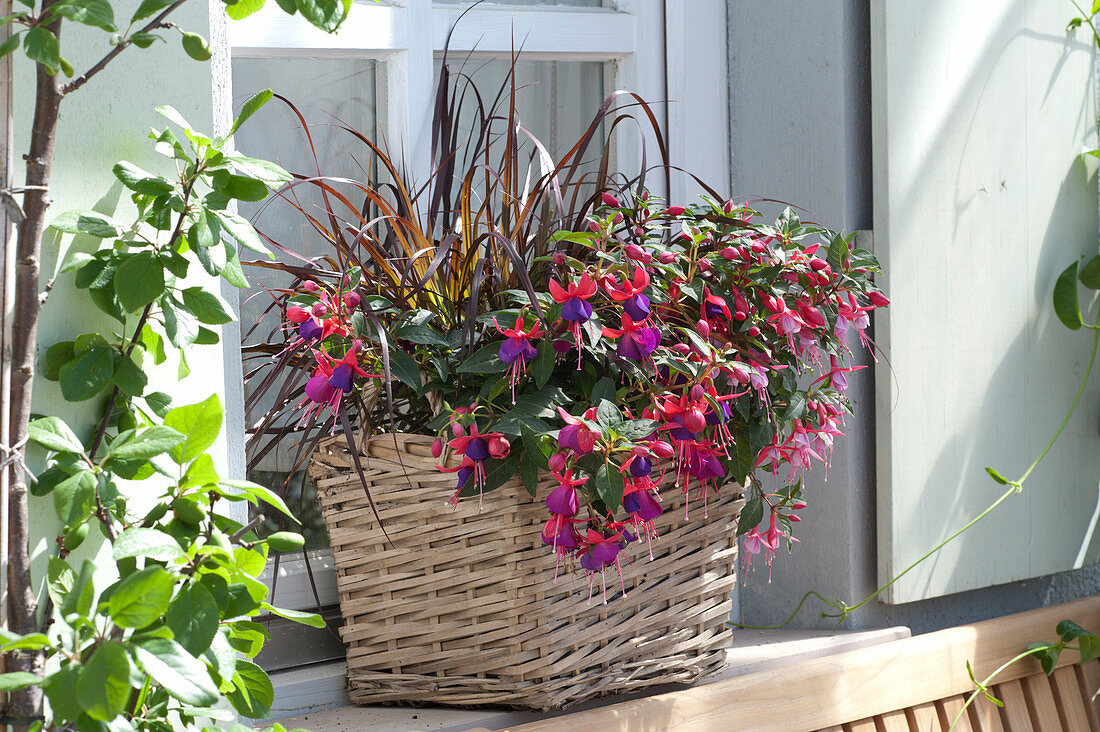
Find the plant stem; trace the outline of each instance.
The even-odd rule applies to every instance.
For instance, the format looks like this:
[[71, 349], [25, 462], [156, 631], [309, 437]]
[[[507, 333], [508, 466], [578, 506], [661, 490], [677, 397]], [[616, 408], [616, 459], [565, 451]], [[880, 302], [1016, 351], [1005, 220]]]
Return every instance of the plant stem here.
[[[24, 219], [19, 226], [16, 241], [16, 276], [13, 320], [19, 325], [13, 329], [11, 360], [12, 366], [9, 417], [11, 443], [18, 446], [27, 438], [35, 363], [36, 332], [40, 305], [39, 281], [41, 241], [49, 202], [47, 189], [53, 158], [61, 95], [59, 78], [48, 74], [43, 65], [36, 64], [35, 108], [29, 151], [25, 157], [27, 186], [24, 195]], [[30, 571], [29, 545], [31, 540], [28, 507], [28, 475], [20, 460], [10, 466], [9, 502], [8, 606], [9, 630], [19, 635], [36, 632], [38, 605]], [[32, 686], [10, 694], [10, 713], [12, 717], [31, 718], [42, 717], [42, 689]], [[12, 653], [8, 670], [44, 674], [45, 657], [42, 651]], [[59, 18], [45, 25], [46, 29], [59, 36], [61, 22]], [[42, 15], [46, 17], [56, 0], [42, 0]]]
[[1038, 653], [1047, 650], [1046, 648], [1033, 648], [1019, 654], [1003, 664], [995, 670], [985, 679], [980, 683], [979, 688], [972, 693], [957, 714], [948, 731], [949, 732], [955, 729], [966, 710], [972, 703], [979, 693], [983, 693], [993, 679], [1011, 665], [1027, 657]]

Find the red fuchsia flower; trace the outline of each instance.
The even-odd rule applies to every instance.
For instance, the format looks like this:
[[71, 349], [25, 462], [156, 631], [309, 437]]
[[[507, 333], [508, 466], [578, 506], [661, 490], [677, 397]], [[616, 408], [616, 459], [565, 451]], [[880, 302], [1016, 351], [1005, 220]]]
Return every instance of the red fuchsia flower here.
[[603, 571], [606, 567], [614, 566], [619, 575], [624, 597], [626, 592], [619, 555], [622, 548], [623, 531], [619, 531], [611, 536], [605, 536], [599, 531], [589, 528], [579, 551], [581, 567], [587, 572], [589, 579], [589, 601], [590, 603], [595, 573], [600, 572], [603, 591], [603, 603], [607, 603], [606, 588], [606, 581], [603, 575]]
[[831, 379], [831, 386], [840, 392], [846, 391], [848, 385], [846, 375], [847, 374], [867, 367], [862, 365], [847, 367], [839, 367], [835, 355], [830, 356], [830, 371], [812, 382], [815, 385], [827, 379]]
[[849, 292], [846, 299], [843, 294], [837, 294], [838, 314], [834, 331], [837, 338], [843, 341], [850, 326], [857, 329], [861, 343], [865, 346], [871, 347], [870, 339], [866, 335], [865, 330], [870, 323], [867, 312], [873, 309], [873, 306], [859, 306], [854, 294]]
[[661, 335], [659, 329], [635, 322], [631, 316], [624, 312], [621, 317], [621, 329], [617, 330], [606, 327], [603, 328], [603, 336], [619, 340], [617, 354], [622, 358], [634, 361], [642, 361], [648, 358], [657, 348], [661, 342]]
[[650, 283], [650, 277], [644, 268], [636, 266], [632, 281], [628, 281], [624, 278], [621, 285], [613, 274], [603, 282], [610, 297], [616, 302], [621, 303], [626, 313], [635, 321], [641, 322], [650, 316], [650, 299], [643, 293]]
[[581, 365], [581, 330], [584, 324], [592, 315], [593, 309], [588, 300], [597, 293], [597, 284], [586, 271], [577, 283], [570, 282], [565, 289], [552, 278], [549, 283], [549, 289], [554, 301], [562, 305], [561, 312], [561, 320], [567, 324], [567, 329], [573, 336], [578, 352], [578, 370]]
[[718, 493], [718, 486], [725, 476], [726, 471], [719, 458], [720, 452], [715, 444], [709, 441], [688, 440], [683, 443], [683, 451], [677, 466], [678, 472], [678, 480], [683, 490], [685, 501], [685, 517], [687, 516], [690, 481], [683, 476], [695, 477], [697, 481], [697, 496], [701, 496], [704, 504], [704, 518], [709, 517], [708, 494], [711, 487]]
[[322, 348], [312, 350], [317, 365], [313, 375], [307, 382], [303, 390], [306, 396], [298, 406], [308, 405], [298, 424], [304, 424], [311, 415], [315, 415], [319, 418], [326, 409], [335, 416], [340, 407], [343, 395], [352, 391], [354, 386], [354, 375], [370, 378], [379, 378], [380, 375], [368, 373], [359, 367], [357, 354], [362, 350], [362, 343], [357, 339], [341, 360], [335, 360]]
[[541, 533], [544, 544], [552, 547], [556, 553], [555, 582], [562, 562], [581, 546], [582, 539], [575, 529], [573, 519], [564, 515], [552, 514], [550, 519], [545, 523]]
[[[508, 441], [501, 433], [480, 433], [476, 423], [471, 425], [468, 432], [449, 441], [448, 445], [456, 452], [464, 456], [462, 464], [457, 468], [445, 468], [437, 466], [444, 472], [459, 472], [459, 484], [452, 502], [452, 506], [457, 504], [458, 496], [468, 479], [472, 476], [479, 491], [479, 508], [483, 506], [483, 489], [486, 478], [484, 462], [496, 452], [506, 456], [510, 448]], [[462, 467], [472, 467], [472, 473], [463, 474]]]
[[708, 407], [702, 388], [693, 388], [689, 393], [683, 393], [677, 399], [671, 396], [656, 400], [656, 408], [663, 419], [673, 425], [669, 434], [673, 439], [679, 441], [692, 440], [705, 429], [707, 423], [705, 414]]
[[652, 539], [657, 537], [657, 532], [652, 522], [664, 512], [657, 498], [657, 484], [647, 476], [628, 480], [625, 485], [622, 506], [630, 515], [629, 523], [635, 526], [639, 533], [645, 535], [651, 559], [653, 558], [652, 547]]
[[571, 470], [567, 470], [562, 473], [553, 473], [554, 477], [559, 481], [559, 486], [549, 494], [546, 500], [547, 508], [551, 513], [570, 517], [575, 516], [579, 509], [579, 503], [576, 488], [587, 482], [588, 478], [584, 477], [573, 479]]
[[[582, 420], [566, 412], [562, 407], [557, 407], [558, 411], [566, 426], [559, 431], [558, 442], [559, 446], [573, 451], [577, 456], [592, 452], [596, 442], [603, 436], [600, 430], [591, 428]], [[594, 407], [586, 410], [583, 416], [585, 420], [590, 422], [596, 419], [596, 410]]]
[[522, 315], [517, 318], [514, 328], [502, 329], [494, 316], [494, 324], [497, 329], [507, 339], [501, 344], [498, 354], [500, 360], [509, 365], [508, 373], [513, 399], [515, 398], [515, 386], [521, 376], [526, 375], [526, 363], [538, 355], [537, 349], [531, 344], [530, 339], [541, 336], [541, 329], [537, 319], [530, 331], [524, 330], [525, 324]]

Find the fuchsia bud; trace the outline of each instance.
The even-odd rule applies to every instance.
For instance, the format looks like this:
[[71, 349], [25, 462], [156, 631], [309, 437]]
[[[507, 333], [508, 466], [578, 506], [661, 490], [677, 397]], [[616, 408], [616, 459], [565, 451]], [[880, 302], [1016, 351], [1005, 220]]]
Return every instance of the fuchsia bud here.
[[443, 451], [443, 440], [437, 437], [433, 442], [431, 446], [431, 453], [434, 458], [439, 458]]
[[566, 468], [567, 460], [565, 453], [556, 453], [551, 455], [548, 461], [550, 470], [553, 472], [561, 472]]
[[302, 285], [303, 289], [309, 292], [316, 292], [320, 289], [316, 282], [307, 280]]
[[669, 264], [675, 261], [678, 255], [675, 252], [667, 251], [661, 253], [658, 257], [658, 261], [664, 264]]
[[320, 318], [325, 316], [328, 312], [328, 306], [323, 303], [319, 302], [313, 305], [311, 309], [311, 313], [316, 317]]
[[627, 245], [625, 248], [626, 255], [632, 259], [639, 260], [643, 260], [647, 255], [645, 251], [638, 245], [633, 243]]
[[744, 321], [747, 317], [747, 313], [742, 310], [736, 310], [734, 313], [734, 318], [739, 321]]
[[810, 266], [812, 270], [816, 272], [821, 271], [829, 267], [828, 263], [824, 260], [818, 258], [810, 259]]
[[799, 522], [802, 520], [801, 517], [795, 514], [788, 514], [786, 517], [789, 521], [794, 522]]
[[697, 408], [693, 407], [685, 411], [683, 418], [685, 427], [692, 433], [700, 433], [706, 426], [706, 420], [701, 410]]
[[738, 251], [731, 246], [728, 246], [721, 251], [721, 255], [724, 259], [728, 260], [732, 260], [738, 257]]
[[643, 190], [640, 197], [642, 201], [648, 201], [650, 197], [650, 194], [648, 190]]
[[873, 304], [878, 307], [884, 307], [889, 305], [891, 301], [882, 293], [877, 291], [870, 291], [868, 294], [868, 298], [871, 302]]
[[797, 501], [789, 506], [794, 510], [799, 510], [806, 507], [806, 503], [802, 501]]
[[685, 356], [689, 354], [691, 351], [690, 347], [686, 344], [682, 343], [675, 343], [669, 346], [670, 350], [676, 351], [678, 353]]
[[343, 301], [346, 306], [351, 309], [357, 308], [361, 301], [361, 297], [358, 292], [354, 291], [344, 293]]
[[709, 272], [711, 269], [711, 265], [709, 261], [705, 259], [700, 259], [697, 265], [698, 269], [702, 272]]
[[491, 437], [488, 444], [489, 455], [496, 459], [503, 459], [510, 453], [510, 444], [508, 440], [500, 435]]
[[594, 221], [590, 221], [588, 225], [589, 229], [594, 232], [598, 231], [599, 229], [599, 225], [598, 223]]
[[464, 436], [465, 432], [464, 426], [458, 423], [453, 423], [451, 426], [452, 434], [456, 437], [460, 437]]
[[691, 400], [696, 402], [702, 400], [705, 396], [706, 392], [703, 386], [699, 384], [692, 385], [690, 392]]
[[554, 264], [560, 266], [565, 264], [566, 260], [566, 253], [558, 251], [552, 255], [552, 260]]
[[640, 237], [645, 235], [645, 231], [643, 227], [639, 226], [636, 226], [633, 231], [635, 235]]
[[605, 205], [611, 207], [616, 208], [620, 207], [620, 203], [616, 197], [610, 193], [606, 192], [602, 192], [601, 197]]
[[612, 220], [614, 224], [618, 224], [622, 222], [624, 218], [622, 213], [620, 212], [615, 215]]
[[767, 251], [767, 246], [761, 242], [757, 241], [752, 244], [752, 249], [755, 253], [759, 254]]
[[686, 208], [682, 206], [671, 206], [665, 210], [664, 215], [671, 217], [676, 217], [682, 215], [686, 210]]
[[677, 237], [681, 240], [687, 242], [691, 242], [691, 235], [688, 231], [684, 231]]
[[729, 214], [734, 210], [735, 206], [735, 202], [731, 199], [724, 204], [723, 209], [724, 213]]
[[669, 443], [662, 441], [656, 441], [649, 444], [649, 448], [653, 454], [661, 458], [671, 458], [675, 453], [674, 448]]
[[760, 329], [756, 326], [749, 327], [748, 334], [752, 337], [757, 337], [760, 333]]
[[709, 324], [706, 320], [700, 319], [696, 324], [696, 331], [704, 338], [708, 338], [711, 330]]
[[357, 338], [352, 341], [351, 347], [353, 352], [357, 354], [362, 351], [364, 347], [363, 342]]

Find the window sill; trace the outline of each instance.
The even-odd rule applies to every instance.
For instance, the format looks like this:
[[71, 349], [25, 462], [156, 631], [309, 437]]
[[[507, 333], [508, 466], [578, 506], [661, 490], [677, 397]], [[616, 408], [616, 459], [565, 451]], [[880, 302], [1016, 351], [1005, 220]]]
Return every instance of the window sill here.
[[[318, 732], [345, 732], [367, 729], [389, 732], [420, 730], [456, 732], [474, 727], [496, 729], [631, 699], [684, 689], [682, 684], [661, 685], [635, 694], [604, 697], [557, 712], [544, 713], [487, 709], [470, 710], [434, 707], [417, 708], [372, 706], [350, 707], [344, 687], [345, 666], [341, 663], [329, 663], [301, 669], [279, 672], [271, 675], [277, 692], [272, 716], [289, 729], [303, 727]], [[730, 666], [723, 672], [699, 682], [704, 684], [908, 637], [911, 633], [905, 626], [855, 631], [758, 630], [736, 630], [731, 650]]]

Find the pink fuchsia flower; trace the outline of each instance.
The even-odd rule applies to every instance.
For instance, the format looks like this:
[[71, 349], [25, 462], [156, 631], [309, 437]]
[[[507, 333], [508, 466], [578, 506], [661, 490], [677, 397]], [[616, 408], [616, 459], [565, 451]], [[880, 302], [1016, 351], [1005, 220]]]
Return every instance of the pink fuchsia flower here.
[[621, 317], [621, 329], [617, 330], [606, 327], [603, 328], [603, 336], [619, 340], [617, 354], [622, 358], [634, 361], [642, 361], [649, 357], [659, 346], [661, 342], [661, 335], [659, 329], [635, 322], [631, 316], [624, 312]]
[[719, 318], [721, 316], [728, 320], [732, 318], [728, 305], [724, 298], [711, 293], [710, 289], [705, 287], [703, 293], [703, 301], [701, 304], [701, 317], [708, 321]]
[[690, 482], [685, 476], [694, 477], [697, 481], [697, 495], [702, 498], [704, 505], [704, 517], [709, 517], [708, 497], [709, 489], [713, 488], [717, 494], [717, 487], [725, 477], [725, 470], [719, 458], [720, 452], [714, 442], [690, 440], [682, 443], [682, 452], [677, 466], [679, 477], [685, 499], [685, 517], [687, 513], [687, 505], [690, 487]]
[[581, 567], [587, 572], [589, 579], [589, 602], [591, 597], [595, 573], [600, 572], [603, 589], [603, 602], [607, 603], [606, 588], [606, 582], [603, 578], [603, 571], [606, 567], [614, 566], [619, 575], [622, 586], [623, 595], [626, 595], [625, 584], [622, 577], [622, 571], [619, 557], [622, 547], [623, 532], [619, 531], [611, 536], [605, 536], [600, 531], [589, 529], [579, 551]]
[[549, 494], [546, 500], [547, 509], [552, 513], [571, 517], [575, 516], [579, 509], [579, 502], [576, 489], [588, 481], [588, 477], [583, 477], [574, 479], [571, 470], [567, 470], [563, 473], [553, 473], [554, 477], [559, 481], [559, 486]]
[[573, 451], [577, 455], [591, 453], [596, 443], [602, 436], [601, 431], [589, 427], [584, 421], [592, 422], [596, 417], [596, 408], [590, 408], [583, 414], [584, 420], [580, 419], [566, 412], [562, 407], [557, 407], [559, 414], [566, 424], [559, 432], [558, 441], [559, 446]]
[[853, 294], [849, 292], [846, 299], [843, 294], [837, 294], [838, 314], [834, 330], [838, 339], [843, 339], [848, 330], [849, 326], [856, 328], [859, 333], [860, 341], [866, 346], [870, 346], [870, 341], [865, 332], [870, 323], [867, 312], [873, 309], [873, 306], [860, 306]]
[[515, 397], [515, 386], [521, 376], [526, 375], [526, 363], [538, 356], [538, 351], [530, 342], [532, 338], [538, 338], [541, 334], [541, 329], [537, 320], [529, 331], [525, 330], [525, 324], [522, 314], [517, 319], [514, 327], [506, 329], [501, 327], [494, 316], [494, 324], [497, 329], [506, 339], [499, 348], [498, 355], [503, 362], [509, 365], [508, 372], [513, 398]]
[[621, 284], [612, 274], [604, 281], [604, 285], [610, 297], [615, 301], [621, 303], [626, 313], [635, 321], [641, 322], [650, 316], [650, 299], [643, 293], [650, 283], [650, 277], [644, 268], [636, 266], [632, 281], [628, 281], [624, 278]]

